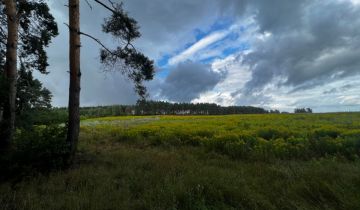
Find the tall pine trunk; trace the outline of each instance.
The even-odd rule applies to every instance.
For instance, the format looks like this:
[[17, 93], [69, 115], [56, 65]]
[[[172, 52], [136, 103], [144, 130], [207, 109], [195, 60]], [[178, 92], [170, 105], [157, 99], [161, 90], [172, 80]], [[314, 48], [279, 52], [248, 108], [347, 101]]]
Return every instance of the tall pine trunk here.
[[80, 128], [80, 118], [79, 114], [80, 98], [80, 80], [81, 76], [80, 67], [80, 27], [79, 0], [69, 0], [69, 19], [70, 45], [69, 49], [70, 69], [70, 77], [69, 100], [68, 109], [69, 111], [67, 140], [70, 145], [71, 149], [71, 162], [76, 152], [79, 134]]
[[7, 27], [8, 31], [7, 38], [6, 61], [4, 72], [5, 77], [7, 82], [6, 84], [7, 90], [4, 106], [3, 115], [3, 119], [1, 124], [0, 145], [1, 149], [6, 149], [10, 144], [13, 138], [15, 129], [15, 123], [16, 101], [16, 92], [17, 70], [17, 56], [18, 34], [18, 28], [17, 11], [16, 4], [15, 0], [4, 0], [6, 10], [7, 20]]

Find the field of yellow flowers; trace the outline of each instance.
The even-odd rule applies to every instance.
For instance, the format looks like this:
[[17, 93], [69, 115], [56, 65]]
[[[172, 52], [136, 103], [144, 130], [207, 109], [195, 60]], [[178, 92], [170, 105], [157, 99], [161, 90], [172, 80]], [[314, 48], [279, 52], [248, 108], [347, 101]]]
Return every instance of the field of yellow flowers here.
[[357, 158], [360, 154], [360, 113], [334, 113], [332, 114], [283, 114], [249, 115], [203, 116], [155, 116], [133, 117], [109, 117], [86, 120], [82, 124], [82, 131], [94, 139], [111, 139], [119, 142], [140, 143], [146, 146], [188, 146], [203, 147], [209, 150], [228, 155], [234, 158], [267, 160], [276, 158], [283, 159], [300, 159], [304, 160], [329, 156], [336, 156], [351, 159]]

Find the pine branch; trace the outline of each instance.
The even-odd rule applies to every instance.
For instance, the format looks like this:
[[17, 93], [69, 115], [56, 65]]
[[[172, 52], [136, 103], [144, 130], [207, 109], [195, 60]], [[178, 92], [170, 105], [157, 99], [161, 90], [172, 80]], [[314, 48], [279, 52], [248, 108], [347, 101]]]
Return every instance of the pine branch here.
[[92, 6], [88, 0], [85, 0], [85, 1], [92, 11], [92, 8], [93, 10]]
[[100, 45], [108, 52], [113, 55], [115, 54], [110, 50], [98, 39], [88, 34], [83, 32], [79, 32], [80, 35], [83, 35], [92, 39]]
[[[114, 14], [118, 13], [115, 9], [111, 8], [104, 3], [99, 0], [93, 0], [108, 10], [114, 13]], [[111, 3], [113, 4], [112, 1]]]
[[[79, 31], [76, 32], [80, 35], [83, 35], [89, 38], [90, 38], [96, 42], [100, 45], [108, 52], [113, 55], [114, 55], [112, 51], [107, 48], [98, 38], [96, 38], [93, 36], [89, 34]], [[70, 30], [75, 31], [75, 30], [70, 28], [69, 24], [65, 23], [64, 23], [69, 29]]]

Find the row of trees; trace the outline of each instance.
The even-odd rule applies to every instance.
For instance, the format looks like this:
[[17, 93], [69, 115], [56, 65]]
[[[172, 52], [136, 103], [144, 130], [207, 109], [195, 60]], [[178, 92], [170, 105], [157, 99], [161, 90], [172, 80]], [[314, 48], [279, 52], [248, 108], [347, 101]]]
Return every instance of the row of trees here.
[[[82, 118], [89, 118], [111, 116], [147, 115], [216, 115], [239, 114], [264, 114], [268, 113], [272, 114], [281, 113], [277, 110], [267, 110], [263, 108], [248, 106], [230, 106], [226, 107], [211, 103], [172, 103], [161, 101], [138, 101], [137, 105], [115, 105], [107, 106], [85, 107], [81, 107], [79, 111]], [[37, 124], [44, 124], [44, 122], [53, 121], [57, 121], [51, 116], [56, 116], [56, 118], [63, 118], [67, 112], [67, 108], [53, 108], [50, 110], [42, 110], [37, 116], [35, 120]], [[51, 112], [51, 114], [44, 114], [47, 113]]]
[[[267, 110], [263, 108], [248, 106], [232, 106], [224, 107], [216, 104], [208, 103], [199, 103], [195, 104], [191, 103], [172, 103], [161, 101], [140, 101], [135, 105], [113, 105], [107, 106], [85, 107], [80, 107], [80, 115], [82, 119], [91, 118], [113, 116], [149, 115], [217, 115], [240, 114], [288, 114], [288, 112], [281, 112], [278, 110]], [[38, 109], [32, 123], [42, 125], [51, 122], [60, 123], [66, 118], [68, 110], [65, 106], [60, 108], [44, 109]]]
[[141, 115], [156, 115], [179, 114], [185, 114], [204, 115], [239, 114], [255, 114], [268, 113], [268, 111], [262, 108], [249, 106], [235, 106], [223, 107], [219, 105], [212, 103], [199, 103], [195, 104], [191, 103], [172, 103], [160, 101], [139, 101], [135, 109], [135, 113]]
[[[45, 74], [47, 73], [47, 57], [45, 49], [53, 38], [58, 34], [57, 24], [50, 12], [45, 0], [1, 0], [0, 9], [0, 68], [1, 73], [0, 82], [1, 86], [0, 117], [1, 121], [0, 130], [0, 150], [7, 150], [11, 144], [15, 134], [15, 126], [19, 124], [16, 120], [16, 113], [20, 113], [26, 108], [36, 108], [35, 104], [41, 107], [46, 107], [50, 104], [51, 96], [49, 91], [41, 87], [41, 83], [32, 78], [32, 71], [37, 70]], [[69, 10], [69, 22], [68, 26], [70, 35], [69, 44], [69, 64], [70, 80], [68, 114], [68, 123], [67, 141], [71, 149], [71, 157], [75, 154], [78, 140], [80, 123], [80, 80], [81, 76], [80, 59], [80, 36], [85, 36], [92, 39], [101, 45], [100, 61], [107, 70], [119, 70], [134, 82], [136, 91], [144, 99], [146, 95], [146, 88], [141, 84], [145, 80], [153, 79], [154, 69], [153, 62], [134, 47], [132, 42], [141, 35], [136, 21], [128, 16], [122, 8], [122, 4], [117, 4], [110, 0], [104, 1], [98, 0], [86, 1], [92, 9], [92, 3], [99, 5], [109, 12], [110, 16], [104, 20], [102, 27], [104, 33], [109, 34], [121, 44], [113, 49], [108, 48], [98, 39], [80, 30], [80, 0], [69, 0], [67, 6]], [[39, 90], [35, 97], [42, 100], [35, 102], [30, 99], [29, 92], [26, 88], [32, 86]], [[26, 102], [22, 102], [22, 97], [26, 97]], [[33, 105], [29, 105], [29, 101], [33, 102]], [[20, 64], [20, 69], [18, 72], [18, 64]]]
[[312, 113], [313, 112], [311, 108], [296, 108], [294, 111], [294, 113]]

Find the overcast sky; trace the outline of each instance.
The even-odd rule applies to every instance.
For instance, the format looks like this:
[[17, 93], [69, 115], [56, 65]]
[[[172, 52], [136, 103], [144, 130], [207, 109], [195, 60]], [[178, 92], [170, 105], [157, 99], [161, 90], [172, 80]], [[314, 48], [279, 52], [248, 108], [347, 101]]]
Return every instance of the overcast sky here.
[[[151, 99], [178, 102], [210, 102], [226, 106], [231, 105], [249, 105], [286, 111], [291, 111], [296, 107], [312, 107], [316, 112], [337, 111], [360, 111], [360, 0], [305, 0], [299, 1], [279, 0], [124, 0], [124, 9], [138, 21], [142, 37], [136, 41], [135, 46], [156, 62], [156, 74], [154, 80], [147, 84]], [[103, 73], [99, 60], [99, 46], [88, 38], [82, 37], [82, 75], [81, 106], [120, 104], [131, 104], [136, 103], [137, 97], [133, 90], [133, 85], [119, 73]], [[68, 15], [65, 0], [51, 0], [49, 4], [59, 26], [60, 35], [54, 39], [48, 50], [50, 75], [37, 75], [54, 94], [53, 106], [66, 106], [68, 98], [68, 29], [63, 23], [67, 22]], [[91, 0], [92, 10], [86, 5], [85, 0], [81, 0], [81, 30], [99, 38], [110, 47], [116, 47], [116, 41], [101, 32], [101, 22], [110, 14]]]

